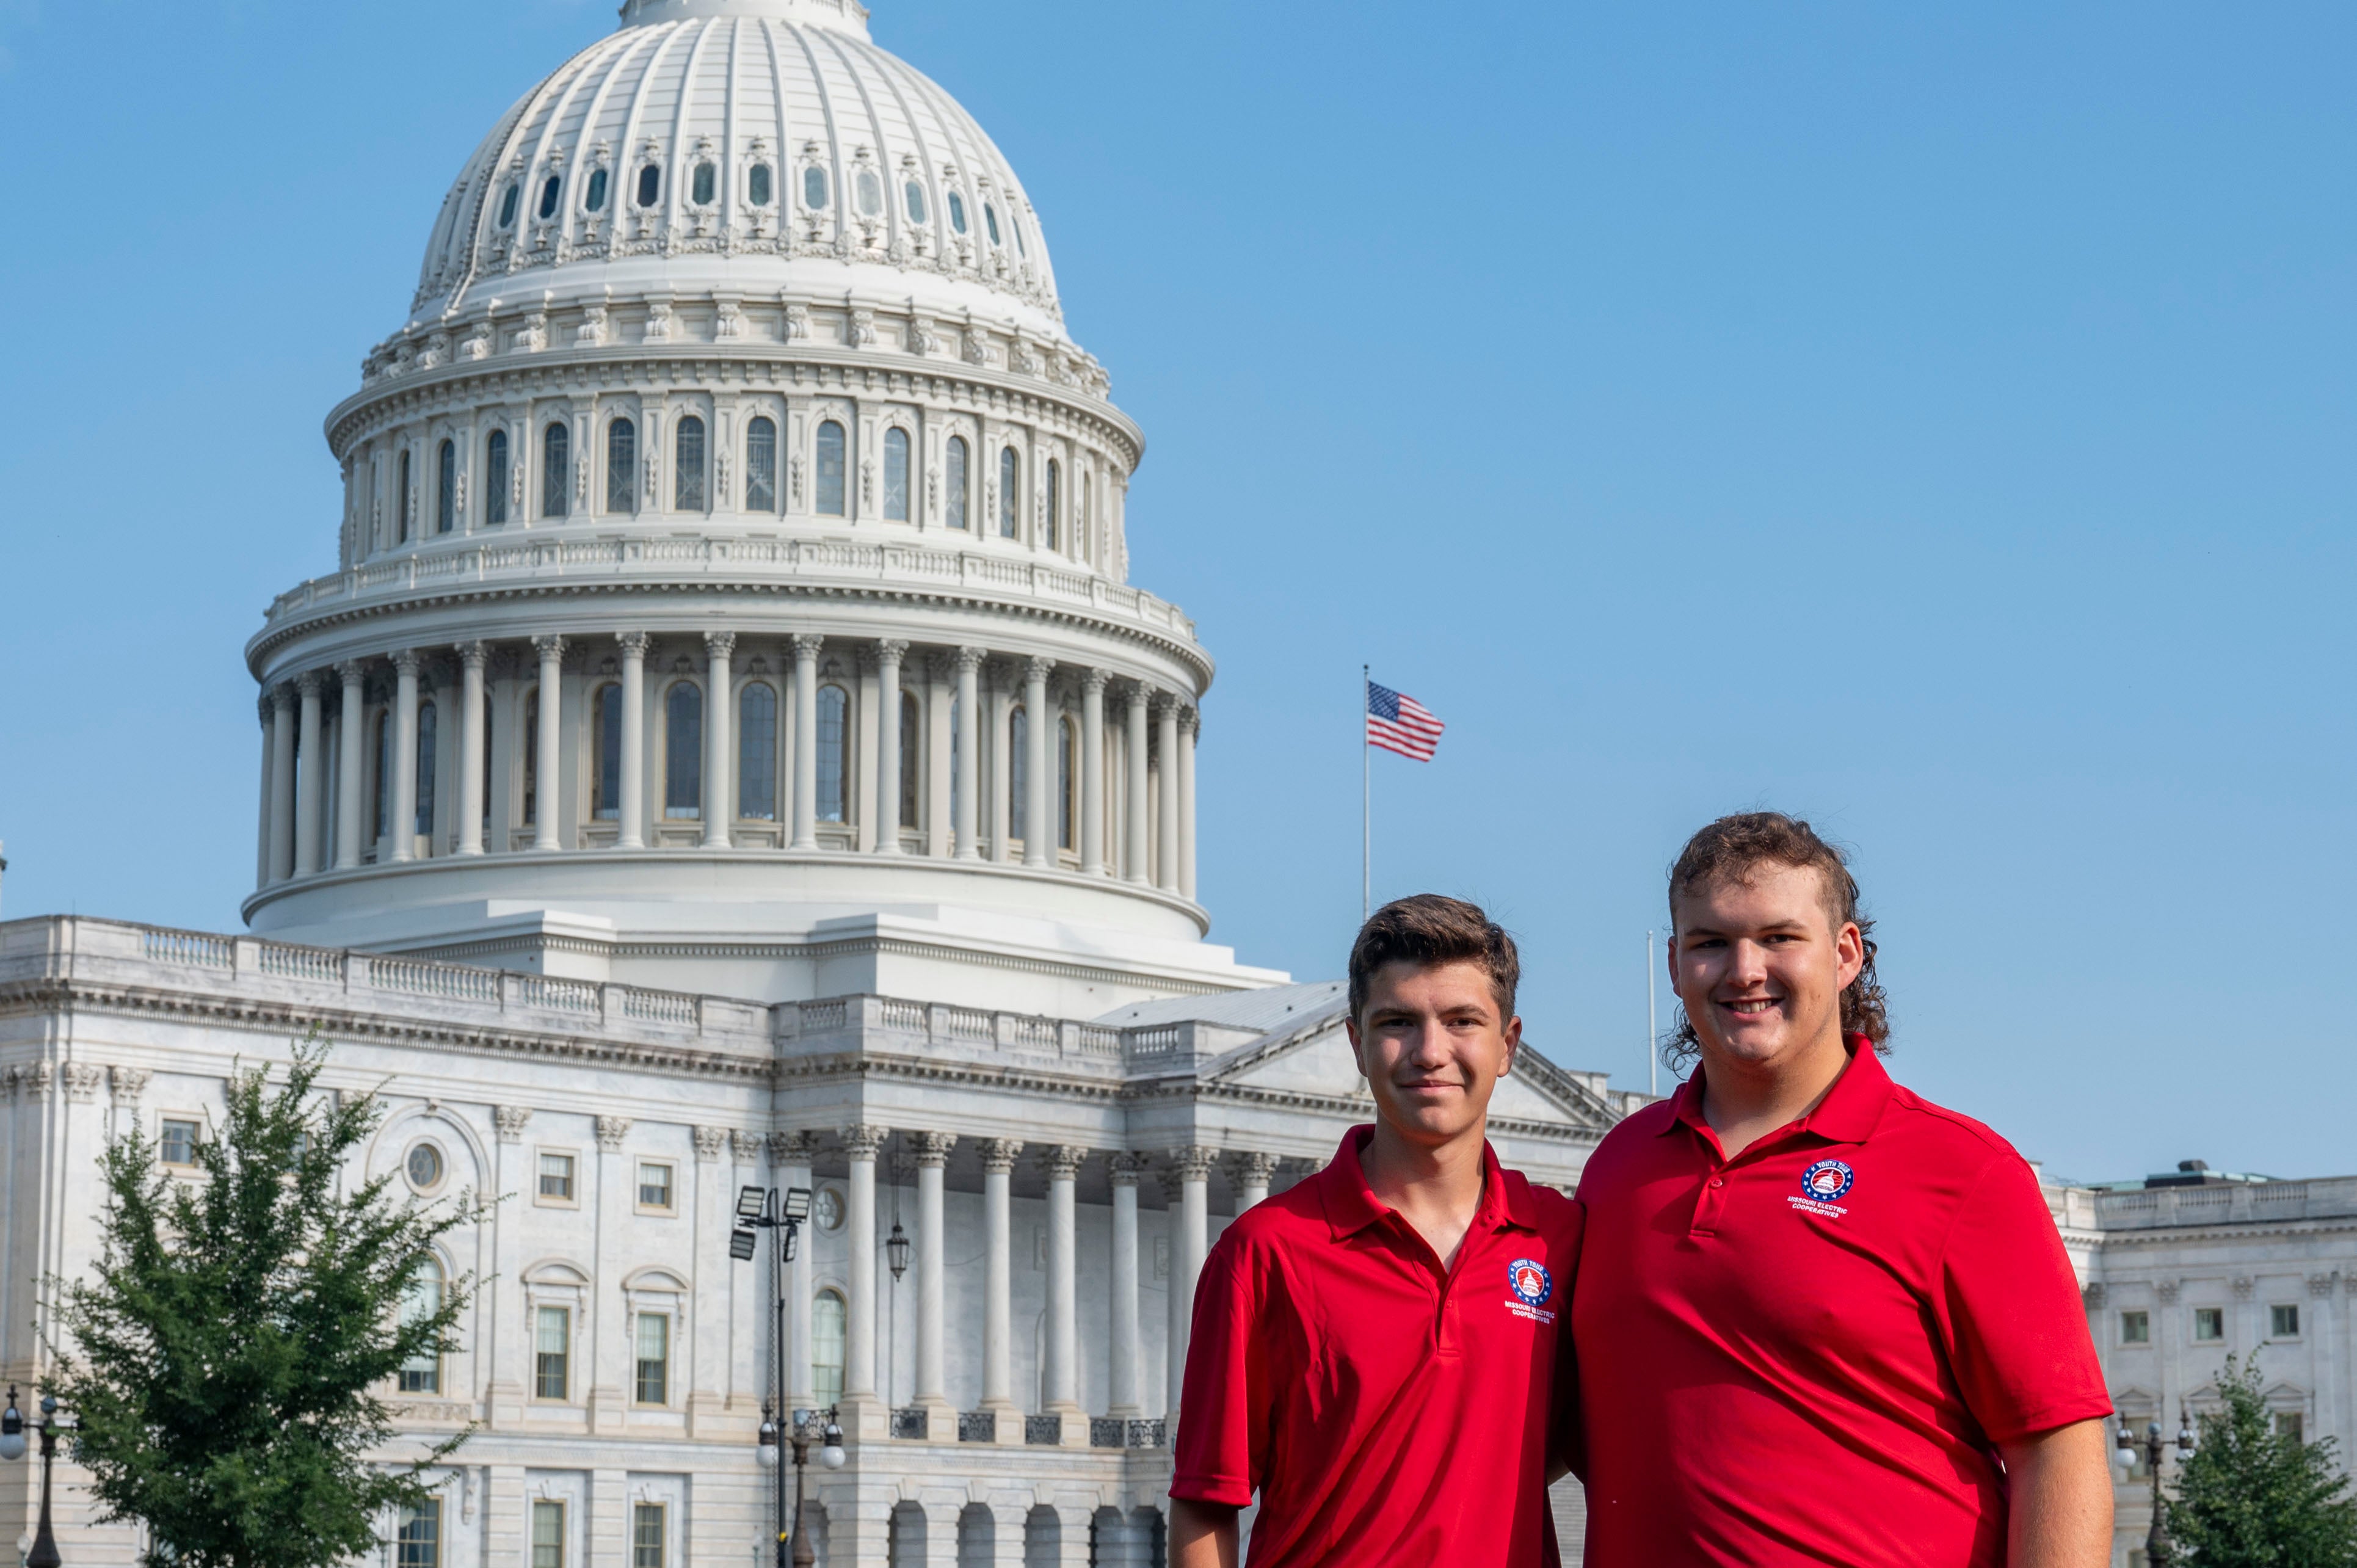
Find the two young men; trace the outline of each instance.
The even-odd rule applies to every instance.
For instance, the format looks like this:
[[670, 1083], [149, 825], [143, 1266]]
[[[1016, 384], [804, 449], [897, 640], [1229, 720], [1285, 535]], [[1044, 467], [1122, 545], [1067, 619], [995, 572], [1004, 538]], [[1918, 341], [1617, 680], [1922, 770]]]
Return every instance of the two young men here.
[[[1671, 973], [1685, 1015], [1679, 1044], [1700, 1063], [1680, 1090], [1617, 1126], [1587, 1163], [1575, 1208], [1499, 1167], [1482, 1135], [1489, 1091], [1519, 1043], [1512, 942], [1469, 906], [1425, 897], [1389, 907], [1368, 924], [1351, 957], [1351, 1036], [1378, 1110], [1321, 1175], [1239, 1218], [1206, 1262], [1181, 1407], [1171, 1541], [1178, 1568], [1234, 1563], [1234, 1508], [1259, 1493], [1254, 1563], [1553, 1563], [1543, 1485], [1563, 1463], [1587, 1481], [1591, 1568], [1670, 1564], [1916, 1563], [2095, 1568], [2110, 1560], [2111, 1494], [2102, 1421], [2110, 1410], [2072, 1272], [2031, 1172], [1995, 1133], [1892, 1084], [1877, 1058], [1888, 1027], [1857, 888], [1838, 854], [1794, 819], [1755, 812], [1715, 822], [1692, 839], [1670, 873]], [[1505, 1320], [1483, 1273], [1506, 1264]], [[1480, 929], [1480, 945], [1424, 934]]]

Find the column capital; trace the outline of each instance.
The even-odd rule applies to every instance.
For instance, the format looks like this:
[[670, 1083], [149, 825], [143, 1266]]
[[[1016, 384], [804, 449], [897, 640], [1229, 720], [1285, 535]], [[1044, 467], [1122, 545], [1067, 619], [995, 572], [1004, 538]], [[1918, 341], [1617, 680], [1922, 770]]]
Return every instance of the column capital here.
[[823, 635], [813, 633], [796, 633], [791, 636], [790, 640], [798, 659], [815, 659], [824, 641]]
[[773, 1167], [807, 1165], [814, 1156], [819, 1144], [819, 1136], [816, 1133], [805, 1130], [773, 1132], [768, 1138], [770, 1162]]
[[1158, 689], [1149, 682], [1142, 680], [1133, 681], [1126, 694], [1130, 704], [1136, 707], [1150, 707], [1159, 693]]
[[713, 659], [726, 659], [732, 654], [737, 635], [732, 631], [707, 631], [703, 635], [708, 656]]
[[970, 673], [978, 671], [988, 656], [986, 650], [970, 645], [961, 645], [955, 650], [953, 657], [955, 668], [960, 674]]
[[281, 682], [273, 685], [267, 693], [274, 714], [290, 712], [295, 708], [296, 699], [294, 688], [290, 683]]
[[493, 1108], [498, 1141], [503, 1144], [517, 1144], [521, 1142], [524, 1131], [533, 1113], [532, 1107], [496, 1104]]
[[1267, 1187], [1282, 1162], [1282, 1156], [1265, 1153], [1246, 1151], [1230, 1151], [1222, 1162], [1232, 1184]]
[[1180, 719], [1182, 730], [1191, 738], [1200, 740], [1201, 729], [1201, 715], [1200, 706], [1189, 704], [1182, 708]]
[[1057, 663], [1054, 660], [1037, 655], [1025, 658], [1022, 667], [1026, 682], [1045, 682], [1054, 671]]
[[565, 648], [565, 639], [560, 635], [534, 635], [531, 639], [532, 644], [544, 661], [561, 659]]
[[310, 670], [300, 672], [295, 678], [294, 684], [298, 695], [307, 698], [316, 698], [322, 694], [327, 685], [327, 672], [319, 670]]
[[759, 1163], [766, 1141], [762, 1134], [744, 1130], [731, 1130], [728, 1135], [731, 1151], [737, 1162], [749, 1165]]
[[937, 1132], [918, 1132], [910, 1134], [917, 1152], [917, 1164], [921, 1168], [940, 1168], [945, 1166], [949, 1155], [958, 1141], [957, 1134]]
[[1023, 1140], [1007, 1138], [983, 1139], [979, 1144], [985, 1171], [994, 1174], [1004, 1174], [1011, 1172], [1025, 1145]]
[[716, 1163], [727, 1144], [727, 1130], [717, 1127], [698, 1125], [691, 1129], [696, 1157], [700, 1163]]
[[1085, 670], [1082, 674], [1081, 684], [1084, 693], [1102, 693], [1112, 678], [1112, 672], [1106, 669], [1092, 667]]
[[1090, 1151], [1083, 1146], [1058, 1144], [1046, 1146], [1039, 1153], [1039, 1160], [1051, 1180], [1070, 1181], [1075, 1179]]
[[479, 671], [487, 666], [490, 650], [486, 642], [479, 639], [456, 645], [464, 668]]
[[1211, 1166], [1219, 1160], [1221, 1151], [1211, 1146], [1190, 1145], [1170, 1148], [1166, 1156], [1166, 1181], [1174, 1179], [1182, 1184], [1207, 1181]]
[[889, 1135], [890, 1129], [876, 1125], [856, 1124], [843, 1128], [842, 1134], [847, 1155], [852, 1161], [873, 1163], [883, 1144]]
[[342, 683], [346, 686], [359, 685], [363, 682], [365, 675], [365, 665], [359, 660], [347, 660], [339, 662], [334, 668]]
[[611, 1151], [619, 1149], [633, 1123], [631, 1119], [619, 1116], [599, 1115], [595, 1119], [596, 1135], [601, 1149]]
[[1157, 720], [1168, 720], [1174, 723], [1184, 709], [1184, 703], [1175, 693], [1157, 693], [1151, 700], [1153, 711]]
[[615, 639], [626, 657], [644, 658], [650, 648], [652, 640], [651, 635], [642, 629], [616, 632]]
[[911, 645], [907, 639], [883, 639], [875, 643], [877, 652], [883, 662], [896, 666], [901, 662]]
[[259, 721], [263, 729], [267, 732], [273, 725], [275, 703], [272, 692], [266, 688], [257, 693], [257, 709]]
[[414, 678], [419, 672], [423, 663], [423, 656], [414, 649], [403, 649], [392, 652], [388, 657], [397, 676], [404, 675]]
[[116, 1102], [126, 1109], [135, 1109], [145, 1089], [151, 1078], [151, 1071], [114, 1064], [108, 1069], [109, 1079]]
[[1109, 1178], [1111, 1185], [1116, 1187], [1135, 1187], [1148, 1163], [1146, 1156], [1132, 1152], [1116, 1152], [1109, 1157]]

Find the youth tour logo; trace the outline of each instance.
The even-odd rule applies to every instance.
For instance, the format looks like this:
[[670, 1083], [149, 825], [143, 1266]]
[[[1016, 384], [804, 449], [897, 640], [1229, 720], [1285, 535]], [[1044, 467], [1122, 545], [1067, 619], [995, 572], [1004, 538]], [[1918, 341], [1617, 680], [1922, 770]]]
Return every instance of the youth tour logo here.
[[1553, 1288], [1551, 1275], [1542, 1264], [1533, 1260], [1517, 1259], [1509, 1265], [1509, 1283], [1513, 1294], [1525, 1305], [1532, 1308], [1543, 1307], [1551, 1297]]
[[1827, 1158], [1812, 1165], [1803, 1175], [1802, 1182], [1804, 1196], [1820, 1202], [1830, 1203], [1837, 1201], [1848, 1193], [1855, 1182], [1855, 1171], [1842, 1160]]

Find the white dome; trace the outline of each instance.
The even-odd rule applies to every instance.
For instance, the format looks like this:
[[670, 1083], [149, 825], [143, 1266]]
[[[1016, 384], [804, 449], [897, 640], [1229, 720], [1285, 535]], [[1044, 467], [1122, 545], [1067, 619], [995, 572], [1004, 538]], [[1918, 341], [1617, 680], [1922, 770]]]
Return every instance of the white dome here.
[[865, 8], [853, 0], [630, 0], [619, 32], [576, 55], [513, 106], [469, 159], [443, 204], [422, 269], [412, 324], [462, 314], [491, 295], [542, 290], [552, 303], [581, 295], [701, 289], [905, 296], [930, 311], [969, 313], [1063, 340], [1051, 269], [1036, 216], [1011, 166], [971, 116], [934, 81], [868, 40]]

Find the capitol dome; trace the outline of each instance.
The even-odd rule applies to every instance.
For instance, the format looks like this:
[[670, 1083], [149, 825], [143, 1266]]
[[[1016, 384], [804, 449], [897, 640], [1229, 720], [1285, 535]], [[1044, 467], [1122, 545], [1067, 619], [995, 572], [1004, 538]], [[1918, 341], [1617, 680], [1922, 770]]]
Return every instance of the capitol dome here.
[[277, 938], [774, 1000], [856, 990], [1090, 1015], [1119, 1004], [1268, 983], [1213, 945], [1195, 890], [1194, 747], [1213, 665], [1179, 609], [1128, 583], [1127, 493], [1145, 440], [1064, 326], [1038, 214], [992, 140], [938, 84], [872, 43], [857, 0], [630, 0], [619, 27], [523, 95], [468, 159], [435, 221], [413, 307], [326, 424], [345, 481], [336, 569], [280, 595], [248, 648], [264, 734], [253, 929]]

